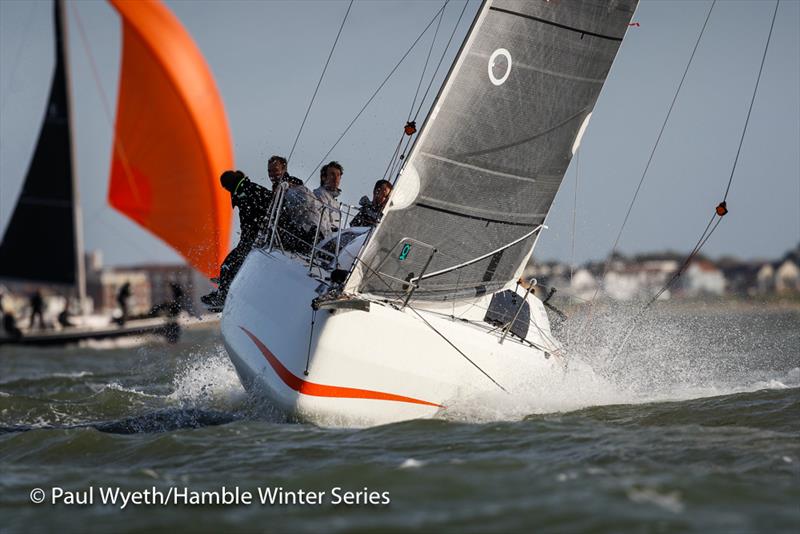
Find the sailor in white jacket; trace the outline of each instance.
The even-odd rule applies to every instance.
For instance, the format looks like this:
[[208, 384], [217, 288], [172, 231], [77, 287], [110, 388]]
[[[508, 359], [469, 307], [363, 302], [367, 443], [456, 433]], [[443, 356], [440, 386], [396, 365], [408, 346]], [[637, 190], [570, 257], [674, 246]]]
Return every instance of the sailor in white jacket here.
[[337, 161], [332, 161], [324, 166], [321, 173], [321, 186], [313, 191], [318, 202], [317, 211], [318, 214], [324, 207], [324, 213], [322, 217], [319, 230], [321, 235], [326, 238], [329, 237], [339, 230], [341, 222], [340, 207], [340, 203], [337, 198], [341, 192], [339, 188], [343, 171], [343, 167]]

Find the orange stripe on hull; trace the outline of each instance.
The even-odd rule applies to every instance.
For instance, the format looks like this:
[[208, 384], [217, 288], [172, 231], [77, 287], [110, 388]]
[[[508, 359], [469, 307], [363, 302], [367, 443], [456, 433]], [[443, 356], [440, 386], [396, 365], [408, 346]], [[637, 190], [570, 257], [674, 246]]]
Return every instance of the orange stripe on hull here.
[[252, 333], [244, 327], [240, 327], [256, 345], [276, 373], [288, 387], [300, 393], [312, 396], [342, 398], [357, 398], [403, 402], [438, 407], [442, 407], [441, 405], [419, 399], [383, 392], [355, 388], [326, 385], [309, 382], [300, 378], [287, 369], [269, 349]]

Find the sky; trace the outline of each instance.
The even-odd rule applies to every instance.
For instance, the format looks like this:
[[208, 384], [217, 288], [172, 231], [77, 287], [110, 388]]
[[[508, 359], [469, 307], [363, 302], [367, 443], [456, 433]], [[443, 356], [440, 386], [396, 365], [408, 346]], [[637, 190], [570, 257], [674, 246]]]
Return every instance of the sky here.
[[[611, 250], [711, 3], [704, 0], [642, 0], [596, 105], [580, 149], [566, 173], [533, 259], [575, 262], [604, 258]], [[718, 0], [618, 244], [618, 251], [628, 254], [669, 249], [688, 252], [698, 239], [728, 183], [775, 7], [773, 0]], [[167, 1], [168, 5], [192, 35], [211, 68], [224, 102], [233, 139], [236, 166], [256, 181], [266, 185], [266, 161], [271, 154], [288, 154], [349, 3], [345, 1]], [[776, 258], [800, 242], [800, 0], [781, 0], [753, 110], [728, 198], [729, 213], [702, 251], [711, 257]], [[77, 171], [83, 207], [86, 249], [101, 249], [106, 265], [180, 261], [170, 248], [106, 205], [121, 45], [120, 18], [109, 4], [94, 0], [70, 3], [68, 31]], [[366, 101], [442, 5], [442, 1], [355, 0], [289, 167], [292, 174], [306, 179]], [[53, 69], [52, 7], [49, 1], [0, 0], [0, 231], [5, 230], [38, 136]], [[435, 29], [434, 24], [330, 156], [345, 165], [342, 200], [354, 204], [383, 174], [409, 112]], [[445, 56], [423, 109], [428, 108], [481, 2], [469, 0], [461, 22], [455, 26], [465, 1], [451, 0], [447, 5], [423, 81], [423, 91], [441, 54]], [[455, 37], [447, 51], [443, 47], [455, 27]]]

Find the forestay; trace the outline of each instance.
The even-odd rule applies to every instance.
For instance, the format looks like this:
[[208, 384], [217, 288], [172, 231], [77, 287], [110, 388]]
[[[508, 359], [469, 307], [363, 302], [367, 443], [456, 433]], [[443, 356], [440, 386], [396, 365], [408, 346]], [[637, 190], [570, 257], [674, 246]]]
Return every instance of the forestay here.
[[578, 0], [560, 1], [488, 0], [482, 6], [402, 172], [385, 217], [366, 246], [352, 281], [361, 292], [390, 296], [404, 294], [425, 271], [413, 295], [413, 300], [446, 300], [471, 297], [500, 289], [515, 277], [527, 259], [571, 159], [576, 141], [597, 99], [638, 0]]

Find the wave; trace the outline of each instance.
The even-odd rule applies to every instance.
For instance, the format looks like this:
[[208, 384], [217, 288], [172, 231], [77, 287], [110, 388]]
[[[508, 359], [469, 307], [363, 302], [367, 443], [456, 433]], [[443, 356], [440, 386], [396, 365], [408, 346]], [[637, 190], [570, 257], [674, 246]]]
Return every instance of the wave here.
[[55, 425], [44, 423], [0, 427], [0, 434], [25, 432], [35, 430], [66, 430], [92, 428], [101, 432], [117, 434], [155, 433], [172, 431], [189, 428], [197, 428], [227, 424], [242, 418], [242, 414], [195, 409], [165, 409], [117, 420], [68, 425]]

